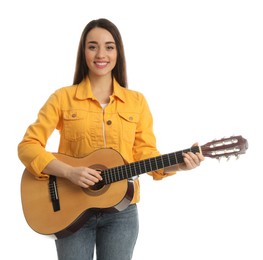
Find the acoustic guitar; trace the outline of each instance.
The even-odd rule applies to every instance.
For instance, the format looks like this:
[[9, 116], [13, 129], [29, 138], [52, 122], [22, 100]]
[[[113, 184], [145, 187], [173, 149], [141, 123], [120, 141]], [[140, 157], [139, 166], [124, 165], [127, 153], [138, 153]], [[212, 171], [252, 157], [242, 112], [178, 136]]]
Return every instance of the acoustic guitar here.
[[238, 156], [245, 153], [248, 147], [247, 140], [240, 136], [234, 136], [213, 141], [201, 146], [196, 146], [183, 150], [131, 163], [126, 163], [122, 156], [118, 152], [113, 149], [100, 149], [93, 152], [87, 156], [82, 158], [76, 158], [54, 152], [55, 157], [64, 162], [73, 166], [84, 166], [101, 171], [102, 181], [88, 188], [82, 188], [72, 183], [66, 179], [52, 176], [47, 180], [38, 180], [26, 169], [24, 170], [21, 181], [21, 197], [24, 216], [29, 226], [36, 232], [43, 235], [54, 235], [57, 239], [66, 237], [77, 231], [96, 210], [111, 212], [121, 211], [129, 205], [133, 197], [134, 191], [134, 177], [139, 176], [141, 174], [157, 170], [183, 162], [183, 154], [190, 151], [194, 153], [201, 152], [205, 157], [216, 158]]

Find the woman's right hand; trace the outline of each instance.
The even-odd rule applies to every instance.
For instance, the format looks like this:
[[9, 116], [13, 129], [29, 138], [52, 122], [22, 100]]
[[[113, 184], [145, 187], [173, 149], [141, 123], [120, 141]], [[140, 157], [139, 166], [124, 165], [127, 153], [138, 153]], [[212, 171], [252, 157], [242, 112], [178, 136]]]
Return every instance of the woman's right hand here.
[[102, 172], [86, 167], [71, 167], [66, 175], [66, 178], [70, 180], [73, 183], [83, 188], [87, 188], [90, 186], [92, 186], [102, 180], [101, 173]]
[[87, 188], [102, 180], [101, 173], [102, 172], [86, 167], [74, 167], [63, 162], [57, 159], [55, 159], [50, 162], [45, 168], [42, 172], [47, 174], [65, 178], [69, 180], [74, 184], [84, 188]]

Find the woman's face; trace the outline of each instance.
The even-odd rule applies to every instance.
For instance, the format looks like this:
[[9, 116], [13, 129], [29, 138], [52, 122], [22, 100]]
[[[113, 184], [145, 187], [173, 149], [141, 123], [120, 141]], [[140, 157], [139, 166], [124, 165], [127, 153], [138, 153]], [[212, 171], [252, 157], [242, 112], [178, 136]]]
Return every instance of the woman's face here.
[[116, 64], [117, 60], [117, 50], [115, 42], [110, 32], [105, 29], [101, 28], [94, 28], [86, 35], [85, 52], [85, 56], [87, 65], [89, 69], [89, 76], [104, 76], [110, 74]]

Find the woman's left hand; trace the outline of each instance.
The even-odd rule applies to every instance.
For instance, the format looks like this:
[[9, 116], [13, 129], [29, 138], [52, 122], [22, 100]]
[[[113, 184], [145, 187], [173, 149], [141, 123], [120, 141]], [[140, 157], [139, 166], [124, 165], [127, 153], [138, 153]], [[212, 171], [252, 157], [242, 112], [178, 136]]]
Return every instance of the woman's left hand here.
[[[183, 153], [184, 161], [185, 162], [178, 165], [179, 170], [190, 170], [195, 168], [199, 166], [200, 166], [201, 162], [204, 160], [204, 156], [200, 153], [186, 152], [188, 153]], [[191, 147], [195, 146], [198, 146], [198, 143], [196, 143]]]

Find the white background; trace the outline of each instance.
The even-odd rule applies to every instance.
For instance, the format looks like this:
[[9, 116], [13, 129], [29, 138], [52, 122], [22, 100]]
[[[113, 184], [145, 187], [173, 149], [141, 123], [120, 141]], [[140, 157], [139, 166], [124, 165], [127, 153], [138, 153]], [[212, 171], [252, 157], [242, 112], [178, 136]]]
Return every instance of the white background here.
[[[155, 132], [160, 152], [166, 153], [188, 148], [196, 141], [201, 145], [214, 139], [240, 134], [249, 141], [249, 150], [238, 159], [217, 161], [209, 158], [196, 170], [179, 173], [162, 181], [155, 182], [147, 175], [141, 176], [141, 200], [139, 204], [140, 224], [140, 233], [134, 253], [134, 260], [176, 259], [181, 260], [200, 259], [204, 260], [263, 259], [263, 220], [262, 201], [263, 197], [262, 156], [262, 120], [263, 24], [261, 1], [249, 0], [231, 0], [137, 1], [112, 0], [108, 1], [48, 1], [10, 0], [0, 2], [1, 46], [0, 50], [1, 88], [1, 177], [1, 259], [57, 259], [54, 241], [31, 230], [24, 219], [20, 199], [20, 180], [24, 168], [17, 156], [17, 145], [22, 138], [27, 126], [35, 120], [38, 111], [50, 94], [58, 88], [72, 83], [77, 49], [80, 35], [85, 25], [92, 19], [104, 17], [114, 22], [122, 33], [127, 60], [129, 88], [143, 92], [153, 112]], [[56, 151], [57, 138], [56, 132], [49, 142], [48, 150]]]

